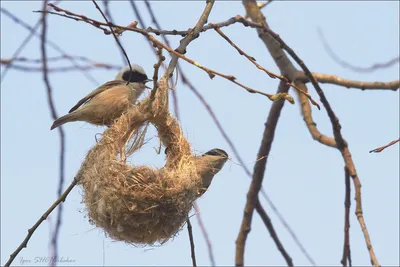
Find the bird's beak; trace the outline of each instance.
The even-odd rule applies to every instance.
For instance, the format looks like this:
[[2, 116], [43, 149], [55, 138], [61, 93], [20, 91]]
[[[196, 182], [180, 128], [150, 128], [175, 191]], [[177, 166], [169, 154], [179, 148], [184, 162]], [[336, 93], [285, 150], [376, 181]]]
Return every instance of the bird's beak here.
[[[152, 79], [148, 79], [144, 80], [144, 83], [147, 83], [153, 81]], [[145, 85], [145, 88], [150, 89], [150, 90], [154, 88], [148, 87], [150, 86]]]

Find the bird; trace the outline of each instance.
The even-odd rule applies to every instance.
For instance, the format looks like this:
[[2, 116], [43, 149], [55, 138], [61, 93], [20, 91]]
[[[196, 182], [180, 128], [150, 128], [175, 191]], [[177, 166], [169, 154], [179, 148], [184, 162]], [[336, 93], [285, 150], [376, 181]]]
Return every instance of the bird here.
[[131, 64], [132, 72], [129, 65], [122, 68], [114, 80], [105, 83], [91, 92], [86, 96], [77, 102], [77, 104], [70, 109], [69, 113], [55, 120], [50, 129], [50, 131], [68, 122], [81, 121], [85, 121], [92, 124], [101, 126], [104, 125], [109, 126], [126, 111], [129, 106], [134, 105], [136, 101], [143, 92], [145, 88], [152, 89], [144, 84], [153, 80], [148, 78], [143, 68], [136, 64]]
[[198, 193], [198, 197], [202, 196], [206, 192], [212, 181], [214, 177], [222, 168], [228, 159], [228, 153], [221, 149], [215, 148], [199, 156], [195, 156], [194, 159], [195, 164], [202, 181], [202, 185]]

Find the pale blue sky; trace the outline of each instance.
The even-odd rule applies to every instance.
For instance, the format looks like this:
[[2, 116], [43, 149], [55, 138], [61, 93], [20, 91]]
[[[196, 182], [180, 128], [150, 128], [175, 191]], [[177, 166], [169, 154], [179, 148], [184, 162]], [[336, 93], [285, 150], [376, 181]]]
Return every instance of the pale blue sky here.
[[[50, 130], [51, 120], [41, 73], [25, 73], [11, 69], [1, 84], [1, 262], [2, 266], [25, 236], [27, 231], [56, 198], [59, 162], [59, 134]], [[305, 126], [297, 104], [285, 106], [281, 116], [269, 160], [263, 186], [318, 265], [339, 265], [343, 248], [344, 188], [343, 161], [339, 152], [313, 141]], [[399, 5], [398, 1], [378, 2], [312, 1], [280, 2], [276, 1], [263, 10], [271, 27], [295, 50], [313, 72], [333, 74], [357, 80], [374, 81], [388, 81], [399, 79], [399, 65], [371, 73], [355, 73], [339, 66], [329, 58], [318, 38], [316, 27], [321, 27], [329, 43], [339, 56], [356, 65], [367, 66], [399, 56]], [[339, 117], [361, 180], [365, 218], [378, 259], [382, 265], [399, 265], [399, 144], [379, 154], [368, 154], [370, 150], [399, 137], [399, 93], [390, 91], [363, 91], [328, 85], [321, 85]], [[205, 109], [189, 89], [180, 82], [177, 87], [182, 126], [195, 151], [201, 153], [216, 147], [226, 150], [233, 158], [215, 178], [211, 187], [198, 203], [213, 245], [217, 265], [234, 265], [235, 240], [240, 226], [250, 180], [243, 171]], [[163, 246], [150, 249], [132, 246], [106, 238], [102, 231], [90, 225], [85, 217], [81, 188], [75, 188], [65, 202], [62, 228], [59, 241], [59, 256], [76, 260], [74, 265], [102, 265], [104, 252], [106, 265], [191, 265], [190, 248], [186, 228], [175, 238]], [[186, 74], [212, 107], [250, 169], [252, 170], [271, 102], [263, 96], [251, 94], [222, 78], [209, 79], [207, 74], [191, 65], [181, 62]], [[203, 65], [237, 77], [240, 82], [259, 90], [274, 94], [278, 83], [256, 68], [213, 31], [208, 31], [189, 46], [187, 55]], [[120, 53], [112, 37], [87, 24], [49, 15], [48, 38], [72, 55], [83, 55], [101, 62], [122, 64]], [[71, 182], [87, 152], [95, 143], [94, 135], [104, 129], [79, 122], [66, 124], [66, 186]], [[79, 72], [51, 73], [50, 78], [58, 114], [63, 115], [81, 98], [96, 87]], [[187, 29], [195, 24], [204, 7], [204, 1], [155, 1], [152, 5], [163, 29]], [[246, 248], [245, 265], [285, 265], [284, 261], [256, 212]], [[236, 25], [222, 30], [267, 69], [278, 72], [264, 45], [257, 36], [255, 30]], [[131, 61], [141, 65], [151, 77], [156, 58], [142, 35], [127, 32], [120, 38]], [[2, 14], [1, 19], [1, 58], [9, 58], [29, 32]], [[19, 265], [21, 259], [34, 261], [35, 257], [46, 257], [49, 252], [49, 222], [44, 222], [33, 235], [26, 249], [21, 252], [14, 263]], [[351, 251], [354, 265], [369, 265], [370, 261], [361, 230], [354, 214], [355, 203], [352, 196], [351, 227]], [[33, 26], [41, 14], [31, 12], [42, 8], [40, 1], [0, 1], [2, 6]], [[261, 198], [284, 245], [296, 265], [310, 264], [271, 210]], [[208, 22], [220, 22], [238, 14], [245, 15], [240, 1], [217, 1]], [[111, 10], [116, 23], [124, 26], [136, 19], [128, 1], [111, 2]], [[62, 1], [60, 7], [97, 19], [102, 17], [90, 1]], [[154, 139], [134, 158], [136, 162], [162, 167], [164, 156], [153, 153], [158, 141]], [[194, 217], [192, 221], [198, 265], [210, 265], [206, 244]], [[314, 119], [323, 133], [331, 135], [331, 126], [325, 111], [313, 108]], [[40, 41], [34, 37], [21, 55], [30, 58], [40, 58]], [[114, 78], [115, 71], [97, 70], [91, 72], [101, 84]], [[143, 2], [137, 2], [147, 23], [151, 22]], [[177, 47], [180, 37], [171, 37], [173, 48]], [[48, 56], [60, 55], [48, 47]], [[312, 97], [319, 99], [313, 88], [309, 87]], [[150, 130], [149, 137], [155, 137], [155, 130]], [[49, 220], [55, 222], [55, 213]]]

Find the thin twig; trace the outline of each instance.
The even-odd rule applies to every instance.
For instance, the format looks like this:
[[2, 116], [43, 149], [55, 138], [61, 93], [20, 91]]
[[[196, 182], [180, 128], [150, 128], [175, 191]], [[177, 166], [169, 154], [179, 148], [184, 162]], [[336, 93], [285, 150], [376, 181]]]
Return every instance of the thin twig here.
[[112, 17], [109, 6], [109, 0], [102, 0], [102, 1], [104, 8], [104, 13], [107, 18], [112, 21], [115, 21], [112, 18]]
[[[284, 105], [284, 101], [277, 101], [272, 104], [266, 123], [260, 147], [256, 158], [261, 160], [257, 160], [254, 166], [253, 177], [250, 187], [247, 194], [247, 199], [244, 211], [242, 222], [236, 242], [236, 251], [235, 262], [236, 266], [244, 266], [244, 255], [247, 236], [251, 229], [252, 218], [254, 210], [258, 201], [258, 196], [260, 189], [261, 189], [267, 162], [274, 138], [276, 128], [280, 115], [282, 109]], [[287, 91], [289, 88], [286, 83], [281, 81], [279, 86], [278, 93]]]
[[[121, 33], [126, 30], [137, 32], [145, 36], [150, 40], [156, 45], [160, 46], [177, 57], [182, 59], [199, 68], [203, 70], [208, 74], [210, 78], [214, 78], [216, 75], [224, 78], [232, 82], [248, 91], [250, 93], [254, 93], [263, 95], [267, 97], [272, 101], [275, 101], [284, 98], [292, 104], [295, 104], [293, 99], [288, 93], [274, 95], [265, 93], [251, 88], [244, 85], [236, 81], [236, 77], [231, 75], [227, 75], [205, 67], [201, 65], [197, 62], [184, 56], [184, 55], [176, 51], [180, 50], [178, 49], [174, 50], [156, 39], [145, 30], [136, 27], [137, 22], [132, 23], [126, 27], [115, 25], [111, 23], [106, 24], [69, 11], [60, 8], [50, 4], [57, 12], [63, 12], [71, 16], [75, 16], [74, 20], [82, 21], [88, 23], [97, 28], [104, 30], [100, 25], [118, 28], [118, 32]], [[171, 66], [176, 66], [175, 60], [171, 60], [168, 69], [166, 73], [170, 75], [172, 74]], [[53, 12], [45, 11], [47, 13], [58, 15], [63, 15]], [[185, 42], [181, 42], [179, 46], [184, 46], [181, 44], [187, 43], [187, 39]], [[36, 11], [39, 12], [44, 12], [44, 11]]]
[[[217, 23], [209, 23], [205, 25], [204, 26], [201, 31], [202, 32], [203, 32], [217, 28], [220, 28], [227, 27], [236, 23], [241, 23], [245, 25], [246, 27], [257, 28], [261, 28], [260, 25], [256, 24], [248, 24], [246, 19], [239, 15], [236, 16], [231, 18], [225, 21]], [[154, 29], [150, 27], [149, 27], [145, 30], [150, 33], [154, 33], [157, 35], [176, 35], [185, 36], [191, 31], [189, 30], [166, 30]]]
[[196, 217], [200, 228], [202, 232], [204, 238], [206, 242], [208, 251], [209, 258], [212, 266], [216, 266], [212, 243], [202, 218], [199, 208], [196, 202], [194, 204], [194, 208], [196, 213]]
[[187, 222], [187, 226], [189, 238], [190, 242], [191, 252], [192, 263], [193, 267], [195, 267], [197, 266], [196, 262], [195, 249], [194, 239], [193, 237], [192, 226], [190, 222], [190, 220], [188, 217]]
[[[18, 48], [15, 51], [12, 56], [12, 58], [16, 58], [22, 51], [24, 48], [29, 42], [34, 35], [34, 33], [35, 32], [31, 31], [22, 42]], [[1, 82], [3, 81], [8, 71], [12, 65], [11, 62], [8, 64], [4, 64], [6, 65], [2, 73], [1, 74]], [[41, 19], [39, 19], [37, 23], [33, 26], [33, 29], [37, 29], [41, 23]], [[3, 13], [8, 12], [8, 11], [3, 12], [4, 9], [2, 7], [1, 10]]]
[[[139, 23], [140, 27], [144, 28], [146, 27], [144, 21], [134, 0], [129, 0], [129, 1], [137, 19]], [[151, 48], [155, 53], [157, 56], [157, 50], [155, 46], [154, 48], [153, 42], [144, 36], [147, 40]]]
[[[65, 72], [76, 71], [87, 70], [85, 71], [92, 70], [103, 68], [108, 70], [112, 69], [116, 70], [120, 70], [122, 68], [119, 66], [113, 66], [101, 63], [95, 63], [91, 65], [81, 66], [80, 65], [80, 69], [77, 69], [77, 68], [73, 66], [59, 67], [53, 67], [55, 68], [48, 67], [47, 70], [49, 72]], [[25, 72], [42, 72], [44, 68], [40, 67], [25, 66], [13, 64], [11, 66], [12, 69]], [[6, 61], [0, 60], [0, 64], [3, 65], [9, 65]]]
[[318, 103], [312, 99], [311, 95], [299, 88], [292, 83], [285, 77], [274, 73], [269, 71], [256, 62], [256, 60], [254, 57], [250, 56], [241, 49], [227, 36], [219, 29], [221, 28], [215, 28], [215, 31], [219, 34], [232, 46], [239, 52], [239, 54], [244, 56], [259, 69], [263, 71], [269, 75], [269, 77], [273, 78], [277, 78], [285, 82], [292, 87], [307, 97], [313, 105], [317, 106], [318, 110], [320, 107]]
[[317, 28], [317, 32], [325, 50], [328, 54], [336, 63], [345, 68], [357, 72], [368, 73], [373, 72], [377, 70], [388, 68], [400, 62], [400, 57], [398, 56], [386, 62], [382, 63], [376, 63], [369, 67], [361, 67], [355, 66], [341, 59], [332, 49], [325, 38], [324, 34], [320, 28]]
[[[344, 79], [338, 76], [334, 75], [315, 73], [313, 72], [312, 74], [318, 82], [322, 83], [331, 84], [342, 86], [348, 88], [352, 88], [364, 90], [388, 90], [397, 91], [400, 87], [400, 80], [396, 80], [388, 82], [383, 82], [379, 81], [373, 82], [358, 81], [346, 79]], [[306, 83], [310, 81], [306, 75], [302, 72], [298, 72], [296, 75], [296, 81], [300, 81]]]
[[317, 266], [317, 265], [314, 260], [308, 252], [288, 223], [286, 222], [285, 218], [281, 215], [279, 211], [276, 207], [275, 205], [266, 193], [262, 187], [261, 189], [261, 193], [264, 198], [277, 216], [280, 221], [289, 233], [294, 241], [301, 251], [311, 264], [313, 266]]
[[120, 49], [125, 57], [130, 69], [130, 74], [127, 84], [129, 84], [133, 72], [131, 64], [127, 54], [115, 33], [112, 26], [111, 26], [112, 24], [110, 23], [105, 15], [95, 0], [92, 0], [92, 1], [103, 17], [110, 29], [114, 38]]
[[77, 183], [78, 182], [75, 177], [70, 185], [64, 192], [48, 209], [38, 220], [29, 230], [28, 228], [28, 233], [24, 240], [22, 242], [18, 247], [10, 256], [10, 258], [5, 265], [5, 267], [6, 267], [10, 266], [13, 261], [22, 249], [26, 248], [29, 241], [31, 237], [36, 230], [43, 221], [45, 221], [50, 214], [61, 202], [65, 202], [65, 200], [68, 195]]
[[[87, 62], [93, 65], [102, 65], [108, 68], [119, 68], [120, 70], [120, 66], [116, 66], [111, 64], [98, 62], [94, 60], [88, 58], [84, 56], [59, 55], [61, 56], [48, 57], [46, 61], [51, 62], [61, 61], [67, 59], [67, 60], [72, 59], [79, 61]], [[40, 58], [36, 58], [16, 57], [10, 57], [12, 58], [4, 59], [0, 59], [1, 64], [7, 65], [13, 63], [14, 61], [18, 62], [22, 62], [33, 63], [42, 64], [42, 59]]]
[[[55, 107], [53, 98], [52, 93], [52, 89], [49, 81], [47, 69], [47, 55], [46, 46], [47, 30], [47, 26], [46, 13], [42, 13], [42, 26], [41, 43], [41, 47], [43, 70], [43, 78], [47, 91], [47, 95], [48, 103], [52, 119], [56, 120], [58, 117]], [[59, 159], [60, 163], [59, 172], [59, 183], [57, 192], [59, 197], [61, 196], [64, 182], [65, 156], [65, 136], [63, 127], [59, 127], [58, 130], [60, 137], [60, 154]], [[58, 238], [62, 222], [62, 216], [63, 206], [64, 205], [60, 204], [58, 210], [56, 223], [51, 241], [53, 252], [54, 259], [58, 257]], [[45, 10], [47, 6], [47, 0], [43, 0], [43, 10]]]
[[[211, 12], [213, 6], [215, 2], [215, 0], [207, 0], [206, 5], [202, 14], [198, 20], [194, 28], [181, 40], [180, 39], [180, 44], [178, 48], [174, 50], [176, 51], [180, 54], [184, 55], [186, 53], [186, 49], [189, 44], [195, 39], [198, 38], [201, 31], [205, 23], [207, 23], [208, 18]], [[177, 64], [179, 55], [174, 53], [168, 66], [168, 68], [165, 74], [167, 78], [168, 77], [172, 74]]]
[[[312, 138], [320, 143], [329, 147], [335, 148], [337, 147], [335, 139], [324, 134], [320, 132], [318, 128], [316, 123], [314, 121], [312, 115], [311, 105], [309, 104], [309, 100], [303, 95], [299, 95], [300, 104], [304, 122], [312, 137]], [[297, 80], [296, 79], [295, 83], [298, 87], [306, 91], [308, 90], [306, 84]]]
[[344, 237], [343, 254], [342, 258], [341, 263], [344, 267], [346, 267], [348, 262], [350, 267], [352, 266], [351, 256], [350, 245], [350, 234], [349, 230], [350, 226], [350, 215], [351, 197], [350, 199], [351, 192], [350, 177], [349, 170], [345, 167], [345, 212], [344, 233]]
[[266, 212], [262, 207], [257, 197], [257, 201], [255, 207], [255, 208], [259, 214], [269, 232], [277, 247], [277, 248], [281, 253], [285, 260], [288, 266], [294, 267], [292, 259], [283, 246], [275, 230], [270, 218]]
[[382, 146], [378, 148], [374, 149], [368, 152], [371, 153], [379, 153], [385, 149], [395, 144], [400, 141], [400, 137], [399, 139], [395, 140], [384, 146]]
[[[12, 58], [14, 58], [18, 57], [25, 47], [29, 42], [33, 36], [35, 34], [34, 33], [40, 25], [41, 23], [41, 17], [35, 24], [32, 28], [34, 31], [30, 31], [30, 32], [15, 51], [12, 56]], [[19, 23], [18, 19], [12, 14], [5, 9], [1, 8], [1, 11], [4, 13], [8, 13], [10, 18], [12, 18], [15, 22]], [[6, 66], [0, 76], [1, 76], [1, 81], [3, 81], [10, 67], [10, 65], [8, 66]], [[59, 2], [59, 1], [55, 1], [54, 4], [60, 3]]]
[[[102, 0], [104, 8], [104, 13], [106, 17], [107, 17], [109, 21], [114, 22], [114, 20], [111, 13], [110, 8], [110, 2], [112, 1], [108, 0]], [[121, 49], [120, 52], [120, 54], [122, 58], [122, 62], [125, 63], [126, 59], [125, 60], [125, 56]]]
[[[18, 52], [21, 52], [24, 45], [29, 41], [31, 37], [29, 36], [34, 36], [40, 39], [41, 39], [41, 35], [37, 33], [37, 29], [40, 25], [42, 22], [42, 18], [40, 18], [37, 24], [36, 23], [34, 27], [32, 27], [27, 23], [23, 21], [17, 17], [7, 10], [2, 7], [0, 8], [1, 12], [9, 17], [17, 23], [29, 31], [30, 31], [30, 33], [21, 45], [21, 49]], [[95, 78], [89, 73], [80, 67], [73, 58], [69, 57], [68, 54], [55, 43], [47, 39], [46, 44], [56, 50], [56, 51], [70, 59], [71, 64], [81, 71], [86, 78], [94, 84], [97, 85], [99, 84]], [[18, 56], [17, 50], [13, 55], [12, 57], [16, 57]], [[2, 81], [4, 79], [4, 75], [2, 72], [2, 79], [1, 77]], [[55, 1], [54, 4], [58, 3], [60, 1]]]
[[150, 99], [154, 99], [158, 80], [158, 76], [159, 68], [160, 68], [162, 64], [165, 59], [165, 58], [162, 54], [162, 48], [160, 47], [158, 47], [156, 52], [158, 57], [158, 60], [156, 64], [154, 64], [153, 83], [153, 89], [150, 97], [152, 98]]

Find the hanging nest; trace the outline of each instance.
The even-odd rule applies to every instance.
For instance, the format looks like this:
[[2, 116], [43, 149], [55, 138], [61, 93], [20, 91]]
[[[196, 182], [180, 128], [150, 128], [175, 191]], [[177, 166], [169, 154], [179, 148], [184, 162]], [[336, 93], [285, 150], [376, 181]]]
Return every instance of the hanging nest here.
[[[101, 139], [88, 153], [77, 175], [77, 179], [84, 189], [84, 199], [90, 220], [97, 226], [102, 228], [110, 236], [114, 239], [136, 244], [153, 244], [157, 242], [164, 243], [178, 232], [186, 221], [193, 202], [198, 197], [201, 186], [201, 178], [194, 162], [194, 157], [178, 123], [168, 112], [168, 85], [166, 79], [161, 79], [153, 102], [148, 98], [123, 114], [109, 129], [105, 130]], [[132, 137], [140, 135], [140, 130], [148, 121], [156, 127], [160, 139], [164, 146], [169, 147], [165, 166], [159, 169], [151, 168], [147, 166], [131, 166], [126, 163], [125, 155], [125, 146]]]

